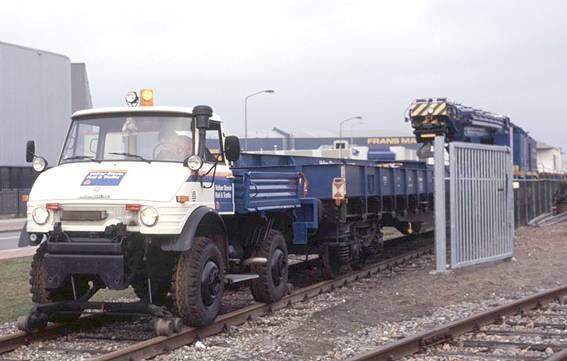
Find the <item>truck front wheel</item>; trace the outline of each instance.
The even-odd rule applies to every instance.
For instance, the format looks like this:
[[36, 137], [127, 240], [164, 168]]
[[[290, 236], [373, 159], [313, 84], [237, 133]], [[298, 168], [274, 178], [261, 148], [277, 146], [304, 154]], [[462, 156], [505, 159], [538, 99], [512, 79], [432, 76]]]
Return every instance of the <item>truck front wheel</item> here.
[[258, 244], [253, 253], [253, 257], [260, 257], [268, 259], [266, 263], [251, 265], [252, 271], [259, 274], [259, 278], [252, 280], [251, 285], [251, 290], [255, 300], [261, 302], [271, 303], [279, 300], [286, 294], [288, 287], [288, 253], [285, 239], [281, 232], [275, 230], [271, 230], [266, 238]]
[[[30, 290], [32, 297], [32, 302], [38, 304], [42, 304], [54, 302], [69, 301], [73, 301], [73, 287], [69, 276], [59, 288], [47, 288], [46, 283], [46, 279], [48, 276], [45, 266], [44, 259], [47, 252], [47, 243], [43, 242], [37, 249], [32, 261], [30, 273]], [[79, 298], [85, 294], [89, 288], [89, 281], [85, 276], [79, 275], [75, 275], [75, 295]], [[80, 318], [81, 312], [62, 315], [55, 314], [48, 319], [52, 322], [66, 322], [73, 321]]]
[[182, 253], [178, 259], [173, 282], [173, 290], [174, 302], [177, 312], [185, 324], [193, 326], [203, 326], [212, 323], [219, 312], [224, 289], [224, 259], [218, 245], [208, 237], [196, 237], [190, 249]]

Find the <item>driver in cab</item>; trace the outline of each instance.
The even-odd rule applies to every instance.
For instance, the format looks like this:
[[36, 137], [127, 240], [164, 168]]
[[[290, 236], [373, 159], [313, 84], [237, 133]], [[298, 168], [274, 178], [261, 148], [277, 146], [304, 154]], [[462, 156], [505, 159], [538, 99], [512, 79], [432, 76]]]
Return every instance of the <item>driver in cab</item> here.
[[174, 130], [168, 129], [159, 133], [159, 141], [163, 148], [157, 155], [156, 160], [175, 161], [183, 161], [193, 154], [193, 146], [192, 139], [189, 137], [177, 134]]

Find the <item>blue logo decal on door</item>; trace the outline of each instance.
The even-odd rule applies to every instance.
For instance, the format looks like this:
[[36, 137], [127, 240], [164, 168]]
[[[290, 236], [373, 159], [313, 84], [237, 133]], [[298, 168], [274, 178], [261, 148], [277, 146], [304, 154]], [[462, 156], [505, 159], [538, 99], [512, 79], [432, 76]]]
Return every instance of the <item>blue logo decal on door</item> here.
[[82, 182], [80, 186], [118, 186], [127, 172], [127, 170], [91, 170], [86, 176]]

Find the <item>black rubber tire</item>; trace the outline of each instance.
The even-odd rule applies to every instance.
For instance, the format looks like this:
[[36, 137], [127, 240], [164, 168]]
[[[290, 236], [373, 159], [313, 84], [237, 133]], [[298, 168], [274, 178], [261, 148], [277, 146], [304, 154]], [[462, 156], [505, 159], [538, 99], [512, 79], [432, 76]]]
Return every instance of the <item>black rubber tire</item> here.
[[[47, 251], [47, 243], [43, 242], [37, 249], [32, 259], [30, 275], [30, 281], [32, 301], [37, 304], [43, 304], [53, 302], [73, 300], [73, 292], [70, 279], [66, 279], [61, 287], [54, 289], [46, 288], [45, 279], [47, 275], [44, 263], [44, 258]], [[88, 279], [80, 276], [75, 276], [75, 285], [77, 288], [77, 297], [84, 295], [89, 289]], [[80, 313], [71, 313], [73, 314], [55, 315], [48, 319], [52, 322], [72, 322], [80, 317]]]
[[[32, 300], [35, 303], [42, 304], [52, 302], [73, 300], [73, 293], [70, 279], [66, 279], [61, 287], [54, 289], [48, 289], [45, 284], [46, 271], [44, 265], [44, 258], [47, 251], [47, 243], [43, 242], [38, 248], [32, 260], [30, 275], [30, 281]], [[77, 288], [77, 296], [79, 297], [86, 293], [89, 288], [88, 280], [83, 277], [79, 276], [75, 278], [75, 284]]]
[[[258, 274], [260, 277], [251, 281], [251, 288], [252, 294], [255, 300], [260, 302], [271, 303], [279, 301], [288, 291], [288, 254], [286, 242], [282, 232], [275, 230], [271, 230], [265, 240], [262, 241], [252, 253], [252, 257], [262, 257], [268, 260], [265, 264], [252, 264], [251, 271]], [[272, 275], [272, 255], [277, 254], [276, 250], [283, 252], [283, 269], [277, 277]]]
[[[213, 322], [220, 310], [224, 288], [224, 258], [217, 244], [207, 237], [195, 237], [191, 248], [180, 255], [177, 262], [174, 278], [173, 293], [175, 311], [186, 325], [195, 326], [204, 326]], [[207, 305], [203, 299], [201, 283], [201, 276], [208, 261], [214, 262], [218, 268], [220, 280], [220, 284], [218, 284], [218, 293], [210, 305]]]

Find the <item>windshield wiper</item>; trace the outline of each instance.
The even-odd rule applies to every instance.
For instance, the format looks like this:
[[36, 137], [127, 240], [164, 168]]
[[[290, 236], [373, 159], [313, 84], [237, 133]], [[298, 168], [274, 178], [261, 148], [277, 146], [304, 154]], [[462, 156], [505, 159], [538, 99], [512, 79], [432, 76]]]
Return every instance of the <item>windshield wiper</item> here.
[[63, 159], [63, 161], [73, 160], [86, 159], [91, 161], [100, 163], [100, 161], [94, 158], [94, 157], [82, 155], [78, 155], [69, 157]]
[[109, 154], [126, 156], [130, 157], [134, 157], [139, 159], [148, 163], [151, 163], [151, 161], [137, 154], [122, 152], [111, 152], [107, 154]]

